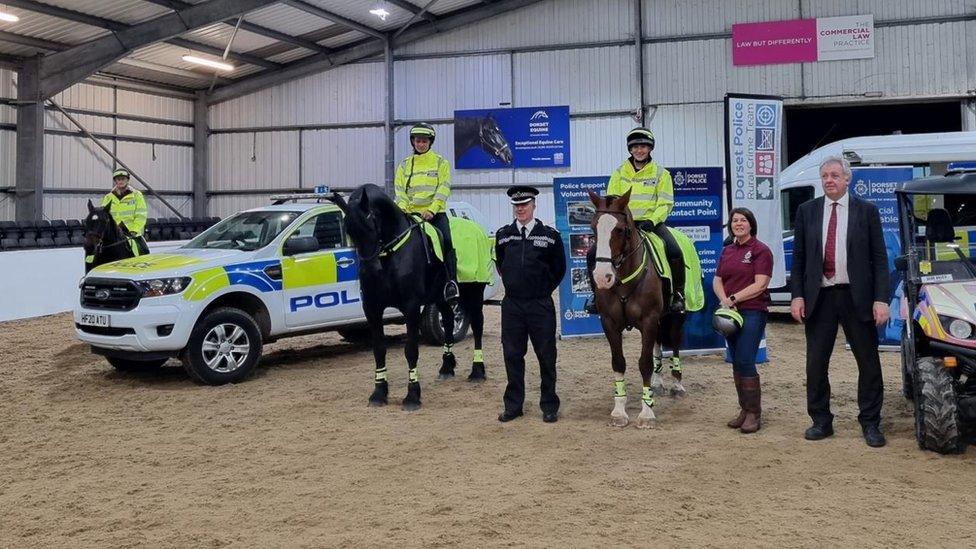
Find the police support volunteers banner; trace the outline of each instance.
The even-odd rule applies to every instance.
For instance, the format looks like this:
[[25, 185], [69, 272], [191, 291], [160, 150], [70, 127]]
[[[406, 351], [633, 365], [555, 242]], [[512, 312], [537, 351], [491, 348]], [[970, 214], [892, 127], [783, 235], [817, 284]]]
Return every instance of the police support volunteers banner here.
[[774, 258], [773, 275], [769, 286], [774, 289], [785, 285], [785, 256], [783, 246], [781, 202], [777, 184], [782, 160], [783, 103], [781, 98], [776, 97], [727, 94], [725, 100], [726, 126], [726, 184], [730, 207], [745, 207], [753, 212], [758, 222], [758, 239], [770, 247]]
[[568, 106], [470, 110], [454, 111], [455, 169], [494, 169], [567, 167], [571, 165], [570, 144], [570, 119]]
[[[703, 310], [689, 315], [686, 321], [682, 351], [722, 350], [724, 342], [711, 328], [711, 316], [718, 304], [710, 288], [723, 243], [722, 210], [722, 172], [720, 167], [706, 168], [669, 168], [673, 178], [676, 204], [668, 220], [668, 224], [685, 232], [694, 242], [701, 261], [706, 302]], [[609, 177], [554, 178], [555, 220], [567, 250], [567, 275], [560, 285], [560, 331], [563, 338], [603, 335], [602, 327], [598, 316], [587, 314], [584, 310], [585, 302], [591, 296], [586, 269], [586, 253], [594, 241], [590, 222], [595, 212], [586, 192], [590, 190], [600, 195], [604, 194], [609, 181]]]
[[899, 222], [897, 206], [894, 190], [898, 183], [913, 180], [913, 169], [910, 165], [902, 167], [868, 167], [852, 169], [852, 177], [849, 190], [853, 195], [873, 203], [878, 207], [881, 219], [882, 231], [887, 251], [888, 260], [887, 267], [892, 294], [889, 300], [892, 315], [887, 325], [879, 329], [880, 343], [884, 345], [900, 346], [902, 321], [899, 317], [900, 302], [896, 297], [901, 280], [899, 272], [895, 269], [894, 260], [902, 252], [898, 226]]

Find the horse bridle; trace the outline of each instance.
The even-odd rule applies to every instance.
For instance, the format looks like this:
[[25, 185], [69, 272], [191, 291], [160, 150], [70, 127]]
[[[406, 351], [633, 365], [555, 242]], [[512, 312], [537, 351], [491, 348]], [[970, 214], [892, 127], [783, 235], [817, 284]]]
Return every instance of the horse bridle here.
[[509, 148], [509, 144], [506, 142], [499, 145], [491, 142], [484, 131], [485, 125], [483, 124], [479, 124], [478, 133], [482, 146], [487, 147], [493, 155], [500, 157], [501, 152]]
[[[122, 239], [109, 245], [103, 245], [104, 235], [96, 232], [86, 232], [86, 238], [90, 237], [97, 236], [97, 243], [96, 243], [93, 251], [93, 255], [100, 255], [105, 249], [109, 249], [121, 245], [128, 245], [134, 238], [127, 235], [119, 231]], [[110, 221], [106, 226], [110, 228], [114, 225], [114, 221]]]
[[[613, 257], [603, 257], [597, 256], [594, 261], [609, 263], [615, 272], [632, 256], [637, 252], [644, 249], [643, 243], [641, 246], [636, 246], [631, 250], [627, 251], [623, 251], [618, 255], [618, 259], [614, 260]], [[622, 216], [626, 219], [626, 215], [624, 212], [602, 209], [595, 210], [595, 214], [607, 214], [615, 216]], [[632, 234], [630, 227], [624, 227], [626, 246], [629, 248]], [[618, 285], [620, 282], [620, 278], [618, 274]]]
[[[366, 262], [373, 261], [383, 256], [396, 251], [404, 242], [411, 232], [421, 224], [410, 218], [410, 226], [388, 242], [384, 243], [380, 239], [375, 251], [367, 257], [359, 253], [360, 262]], [[366, 215], [367, 219], [373, 219], [372, 211]]]

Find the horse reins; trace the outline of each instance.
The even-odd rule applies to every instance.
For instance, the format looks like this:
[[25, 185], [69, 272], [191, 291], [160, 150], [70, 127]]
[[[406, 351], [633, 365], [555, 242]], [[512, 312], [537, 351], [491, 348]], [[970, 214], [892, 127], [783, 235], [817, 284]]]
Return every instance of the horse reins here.
[[[410, 226], [387, 243], [380, 243], [377, 247], [374, 253], [367, 256], [359, 256], [362, 262], [372, 261], [396, 251], [405, 244], [409, 237], [411, 232], [416, 228], [420, 227], [420, 223], [410, 219]], [[371, 217], [373, 213], [369, 213], [367, 217]]]
[[[648, 242], [644, 235], [640, 236], [641, 244], [626, 252], [621, 252], [617, 261], [610, 257], [596, 257], [594, 261], [610, 263], [615, 272], [629, 259], [637, 252], [643, 250], [644, 254], [643, 260], [634, 272], [622, 279], [618, 273], [616, 287], [624, 286], [635, 280], [640, 280], [638, 277], [647, 266], [648, 252]], [[616, 216], [625, 214], [615, 211], [598, 209], [595, 213], [602, 214], [607, 214]], [[619, 295], [617, 296], [624, 305], [636, 289], [635, 285], [626, 296]], [[627, 241], [627, 245], [630, 246], [631, 238], [631, 228], [625, 227], [625, 234]]]

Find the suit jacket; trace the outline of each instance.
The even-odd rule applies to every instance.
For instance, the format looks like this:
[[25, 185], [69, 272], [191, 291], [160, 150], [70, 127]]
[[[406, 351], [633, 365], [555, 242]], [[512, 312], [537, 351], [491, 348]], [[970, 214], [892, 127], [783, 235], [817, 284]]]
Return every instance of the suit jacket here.
[[[846, 244], [847, 254], [847, 268], [854, 307], [859, 320], [868, 321], [873, 320], [873, 302], [886, 303], [890, 297], [890, 288], [886, 248], [881, 228], [880, 213], [875, 205], [850, 195]], [[823, 222], [825, 197], [821, 197], [801, 204], [797, 211], [794, 228], [794, 246], [791, 276], [791, 292], [793, 298], [802, 297], [805, 301], [805, 313], [808, 319], [813, 313], [822, 284], [823, 272]]]

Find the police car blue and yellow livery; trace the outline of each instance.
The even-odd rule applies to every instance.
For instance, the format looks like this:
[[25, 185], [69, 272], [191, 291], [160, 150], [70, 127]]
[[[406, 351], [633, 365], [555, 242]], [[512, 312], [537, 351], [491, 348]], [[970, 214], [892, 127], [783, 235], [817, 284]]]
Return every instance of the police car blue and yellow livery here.
[[[167, 253], [149, 254], [102, 265], [90, 271], [80, 283], [81, 298], [73, 313], [78, 337], [101, 355], [142, 359], [192, 355], [194, 342], [204, 341], [196, 352], [208, 359], [207, 350], [217, 354], [232, 348], [233, 344], [207, 340], [208, 319], [217, 311], [235, 310], [250, 317], [259, 328], [261, 341], [302, 333], [359, 325], [365, 322], [359, 291], [359, 258], [345, 234], [341, 210], [331, 202], [288, 202], [241, 212], [218, 223], [182, 247]], [[452, 211], [472, 212], [471, 206], [451, 204]]]

